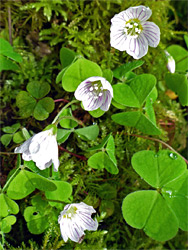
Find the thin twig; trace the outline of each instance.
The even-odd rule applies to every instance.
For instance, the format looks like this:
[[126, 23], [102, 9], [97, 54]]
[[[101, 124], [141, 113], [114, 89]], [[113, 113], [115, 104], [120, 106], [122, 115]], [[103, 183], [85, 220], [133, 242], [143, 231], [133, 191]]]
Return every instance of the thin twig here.
[[8, 8], [8, 21], [9, 35], [9, 41], [11, 45], [13, 45], [12, 38], [12, 30], [11, 15], [11, 9], [9, 5]]
[[61, 146], [59, 146], [60, 150], [64, 151], [82, 160], [86, 160], [88, 159], [84, 156], [75, 154], [76, 153], [73, 153], [66, 149]]
[[156, 138], [149, 137], [140, 135], [132, 134], [128, 134], [131, 136], [139, 137], [147, 140], [150, 140], [158, 142], [164, 145], [164, 146], [172, 151], [173, 151], [181, 157], [186, 163], [187, 164], [188, 164], [188, 160], [186, 159], [174, 149], [168, 144]]
[[64, 102], [69, 103], [69, 101], [65, 99], [58, 99], [54, 100], [55, 104], [57, 102]]
[[4, 155], [14, 154], [15, 155], [17, 153], [9, 152], [0, 152], [0, 154], [6, 154]]

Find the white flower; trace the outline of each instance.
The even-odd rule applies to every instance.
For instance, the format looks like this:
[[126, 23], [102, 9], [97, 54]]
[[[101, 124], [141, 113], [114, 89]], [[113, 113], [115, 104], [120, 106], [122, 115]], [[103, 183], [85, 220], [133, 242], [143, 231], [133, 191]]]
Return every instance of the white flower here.
[[94, 208], [91, 206], [84, 204], [86, 203], [80, 202], [82, 203], [76, 203], [70, 204], [65, 206], [63, 211], [60, 214], [58, 220], [59, 225], [60, 223], [60, 229], [62, 237], [65, 242], [67, 242], [68, 238], [75, 242], [81, 243], [85, 234], [83, 230], [96, 231], [98, 227], [98, 223], [96, 219], [94, 221], [91, 217], [91, 214], [96, 212]]
[[88, 78], [81, 83], [80, 84], [77, 88], [75, 92], [75, 98], [78, 100], [82, 101], [85, 110], [90, 111], [91, 111], [95, 110], [99, 108], [104, 111], [108, 111], [113, 95], [113, 90], [111, 85], [105, 78], [97, 76], [93, 76]]
[[173, 73], [175, 72], [175, 68], [176, 64], [175, 66], [175, 61], [173, 57], [165, 50], [165, 52], [168, 62], [167, 63], [167, 67], [170, 72]]
[[156, 23], [145, 21], [151, 17], [152, 12], [149, 7], [141, 6], [137, 6], [135, 7], [131, 7], [126, 10], [119, 13], [114, 16], [111, 20], [112, 24], [111, 27], [110, 40], [111, 46], [121, 51], [125, 51], [135, 59], [139, 59], [147, 54], [148, 50], [148, 45], [152, 47], [156, 47], [159, 43], [160, 39], [160, 30]]
[[46, 130], [39, 133], [35, 135], [26, 141], [20, 146], [16, 148], [14, 152], [17, 153], [22, 153], [22, 158], [26, 161], [28, 161], [33, 160], [36, 164], [37, 167], [41, 170], [43, 170], [51, 166], [52, 162], [53, 163], [55, 172], [56, 171], [58, 171], [59, 164], [58, 155], [58, 145], [56, 139], [56, 132], [54, 135], [53, 127], [52, 129]]

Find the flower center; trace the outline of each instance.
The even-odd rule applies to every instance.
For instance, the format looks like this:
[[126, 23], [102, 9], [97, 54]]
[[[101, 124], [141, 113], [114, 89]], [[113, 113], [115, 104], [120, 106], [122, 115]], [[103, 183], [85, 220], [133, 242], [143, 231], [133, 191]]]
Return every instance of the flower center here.
[[90, 92], [89, 92], [92, 97], [94, 95], [95, 100], [96, 99], [101, 96], [103, 95], [103, 89], [101, 81], [99, 80], [100, 81], [95, 81], [90, 84], [92, 84], [90, 88], [89, 89]]
[[137, 19], [131, 19], [125, 23], [125, 27], [124, 32], [125, 30], [126, 35], [128, 35], [134, 38], [137, 38], [143, 29], [141, 24], [139, 20]]
[[63, 218], [72, 219], [72, 216], [73, 218], [76, 213], [77, 209], [75, 206], [71, 206], [66, 212], [67, 213], [63, 215]]

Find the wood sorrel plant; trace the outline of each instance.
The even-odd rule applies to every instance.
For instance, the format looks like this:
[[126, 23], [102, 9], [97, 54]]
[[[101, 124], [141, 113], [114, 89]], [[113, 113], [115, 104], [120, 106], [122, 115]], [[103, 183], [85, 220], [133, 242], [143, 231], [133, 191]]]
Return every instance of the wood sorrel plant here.
[[[82, 243], [85, 234], [91, 235], [86, 230], [93, 231], [100, 230], [106, 219], [114, 214], [115, 206], [113, 201], [117, 196], [117, 191], [112, 185], [104, 184], [97, 190], [94, 183], [97, 179], [97, 174], [101, 173], [105, 176], [116, 177], [121, 170], [116, 155], [114, 131], [109, 131], [99, 142], [98, 138], [100, 130], [95, 118], [105, 119], [108, 115], [107, 110], [114, 109], [111, 119], [113, 126], [117, 125], [118, 129], [131, 136], [135, 136], [164, 144], [169, 150], [160, 150], [156, 152], [152, 150], [146, 150], [134, 153], [131, 162], [133, 168], [142, 179], [155, 190], [137, 190], [118, 202], [122, 208], [122, 216], [129, 225], [138, 229], [143, 229], [148, 236], [158, 241], [163, 241], [171, 239], [177, 234], [178, 228], [187, 232], [188, 226], [186, 218], [187, 212], [187, 182], [188, 174], [186, 166], [187, 160], [185, 159], [166, 143], [157, 138], [131, 134], [129, 128], [136, 129], [142, 134], [159, 136], [164, 133], [156, 120], [155, 113], [153, 106], [157, 99], [158, 93], [156, 85], [157, 79], [153, 74], [136, 74], [131, 71], [143, 65], [144, 61], [133, 61], [124, 64], [114, 69], [103, 69], [97, 64], [78, 55], [69, 49], [62, 47], [60, 55], [62, 69], [55, 80], [58, 84], [61, 80], [64, 91], [74, 93], [76, 99], [68, 100], [66, 105], [57, 113], [54, 119], [49, 115], [54, 109], [54, 103], [51, 97], [45, 97], [50, 91], [50, 84], [30, 83], [26, 86], [27, 91], [20, 91], [16, 99], [17, 105], [23, 118], [27, 118], [31, 116], [40, 121], [50, 118], [51, 122], [44, 130], [28, 138], [29, 132], [25, 129], [23, 134], [27, 140], [20, 146], [15, 149], [15, 153], [22, 153], [22, 158], [18, 155], [16, 169], [10, 175], [0, 194], [0, 203], [2, 208], [0, 212], [1, 221], [2, 249], [5, 242], [4, 234], [11, 231], [11, 226], [16, 223], [16, 215], [21, 210], [15, 200], [30, 199], [30, 203], [22, 211], [28, 230], [33, 234], [41, 234], [50, 228], [52, 220], [57, 226], [59, 220], [61, 234], [66, 243], [69, 237], [74, 242]], [[122, 45], [125, 50], [135, 58], [140, 58], [147, 53], [148, 45], [156, 47], [159, 41], [159, 31], [157, 26], [151, 23], [147, 31], [147, 23], [141, 23], [147, 20], [142, 14], [141, 5], [137, 14], [136, 8], [129, 8], [130, 20], [125, 17], [124, 28], [125, 34], [130, 43]], [[85, 177], [92, 170], [95, 174], [95, 180], [91, 181], [89, 191], [93, 190], [102, 200], [100, 207], [97, 203], [89, 201], [89, 194], [85, 191], [86, 197], [83, 203], [82, 194], [76, 198], [73, 187], [80, 184], [80, 189], [84, 186], [81, 179], [75, 182], [74, 169], [71, 169], [67, 179], [63, 179], [65, 161], [58, 156], [58, 147], [88, 163], [84, 170]], [[170, 88], [178, 93], [182, 105], [188, 104], [186, 92], [187, 86], [184, 64], [180, 68], [181, 74], [177, 72], [173, 74], [167, 73], [164, 79]], [[82, 144], [95, 141], [91, 147], [87, 147], [83, 156], [64, 148], [60, 145], [73, 139], [78, 141]], [[94, 123], [88, 126], [73, 113], [89, 111]], [[10, 127], [3, 130], [12, 137], [19, 127]], [[177, 60], [184, 60], [184, 57], [176, 59], [173, 48], [169, 47], [167, 51]], [[15, 55], [11, 48], [9, 54], [3, 49], [1, 55]], [[156, 40], [152, 43], [152, 29], [154, 25]], [[101, 213], [95, 219], [91, 219], [91, 213]], [[176, 79], [180, 81], [181, 89], [177, 88]], [[147, 10], [147, 19], [151, 15], [151, 9]], [[81, 172], [83, 167], [81, 161], [79, 167]], [[113, 26], [112, 32], [119, 27]], [[131, 47], [133, 42], [135, 42], [135, 48]], [[57, 172], [53, 171], [52, 164], [54, 168]], [[122, 32], [121, 28], [118, 32]]]

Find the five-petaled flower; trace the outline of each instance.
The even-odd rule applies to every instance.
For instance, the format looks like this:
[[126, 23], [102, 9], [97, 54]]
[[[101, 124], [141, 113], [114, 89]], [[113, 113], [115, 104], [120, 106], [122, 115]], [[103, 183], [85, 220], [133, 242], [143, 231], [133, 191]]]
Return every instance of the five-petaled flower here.
[[65, 242], [67, 242], [68, 238], [75, 242], [81, 243], [85, 234], [83, 230], [96, 231], [98, 227], [98, 223], [96, 219], [94, 221], [91, 217], [91, 214], [96, 212], [94, 208], [91, 206], [84, 204], [86, 203], [80, 202], [82, 203], [77, 203], [69, 204], [65, 206], [63, 211], [60, 214], [58, 220], [59, 225], [60, 223], [60, 229], [62, 237]]
[[82, 82], [80, 84], [77, 88], [75, 92], [75, 98], [78, 100], [82, 101], [83, 106], [85, 110], [90, 111], [91, 111], [95, 110], [99, 108], [104, 111], [108, 111], [113, 95], [113, 90], [111, 85], [105, 78], [97, 76], [93, 76], [88, 78]]
[[174, 58], [165, 50], [165, 54], [167, 58], [167, 66], [168, 70], [172, 73], [175, 73], [175, 68], [176, 66]]
[[110, 40], [111, 46], [121, 51], [125, 51], [135, 59], [139, 59], [147, 54], [148, 50], [148, 45], [152, 47], [156, 47], [159, 43], [160, 39], [160, 29], [155, 23], [147, 21], [150, 17], [152, 13], [151, 9], [149, 7], [141, 6], [137, 6], [135, 7], [131, 7], [126, 10], [119, 13], [114, 16], [111, 20], [112, 24], [111, 27]]
[[[53, 163], [55, 172], [56, 171], [58, 171], [59, 164], [58, 155], [58, 145], [56, 139], [56, 133], [53, 131], [58, 129], [51, 128], [51, 129], [43, 131], [33, 136], [26, 141], [20, 146], [16, 148], [14, 152], [17, 153], [22, 153], [22, 158], [26, 161], [28, 161], [33, 160], [36, 164], [37, 167], [41, 170], [43, 170], [51, 166], [52, 162]], [[53, 126], [55, 125], [51, 125], [49, 126]]]

